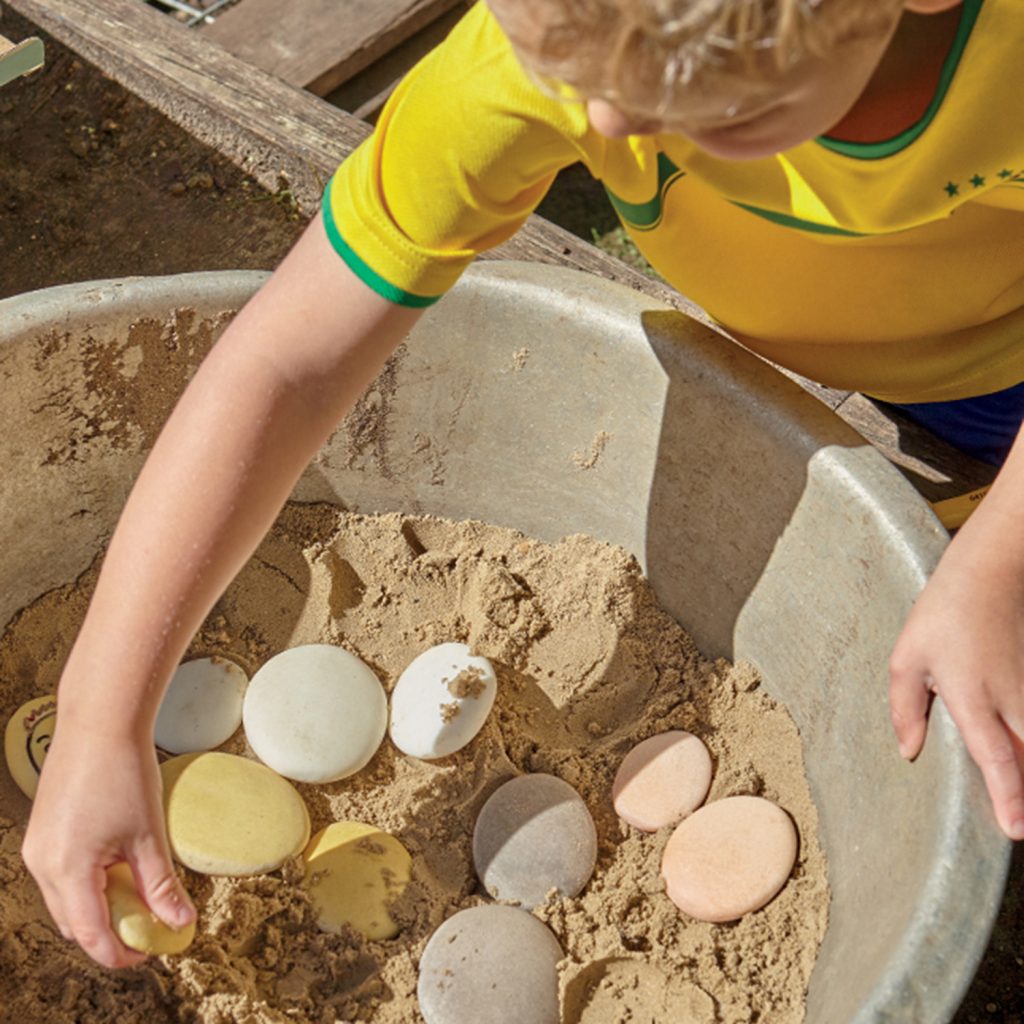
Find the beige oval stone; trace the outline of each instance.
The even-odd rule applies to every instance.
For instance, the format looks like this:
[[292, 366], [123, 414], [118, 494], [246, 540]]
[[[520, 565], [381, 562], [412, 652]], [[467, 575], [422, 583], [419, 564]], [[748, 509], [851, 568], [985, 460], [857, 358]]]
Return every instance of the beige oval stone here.
[[563, 955], [557, 939], [548, 927], [525, 910], [494, 904], [469, 908], [444, 921], [428, 941], [420, 958], [417, 991], [420, 1012], [426, 1024], [559, 1024], [558, 964]]
[[612, 791], [614, 809], [621, 819], [642, 831], [653, 832], [678, 823], [702, 804], [709, 790], [712, 777], [712, 762], [708, 750], [697, 736], [682, 730], [674, 730], [650, 737], [632, 748], [622, 762], [614, 780]]
[[304, 852], [306, 870], [303, 882], [317, 911], [319, 925], [323, 930], [338, 933], [347, 924], [372, 940], [392, 939], [400, 930], [389, 911], [390, 904], [402, 894], [411, 877], [411, 857], [402, 844], [394, 837], [371, 825], [353, 821], [334, 822], [315, 835]]
[[137, 890], [132, 872], [128, 864], [121, 862], [107, 868], [106, 897], [110, 912], [111, 927], [124, 945], [131, 949], [151, 955], [171, 955], [180, 953], [189, 947], [194, 938], [196, 928], [195, 921], [180, 929], [174, 929], [158, 918], [149, 908]]
[[773, 803], [760, 797], [736, 796], [712, 802], [695, 812], [678, 826], [665, 848], [662, 860], [662, 873], [669, 898], [684, 912], [700, 920], [719, 923], [735, 920], [764, 906], [780, 891], [791, 873], [797, 854], [797, 832], [789, 814]]
[[160, 765], [164, 788], [164, 806], [169, 840], [175, 859], [191, 869], [209, 875], [253, 875], [274, 871], [306, 846], [310, 833], [309, 813], [303, 800], [293, 786], [262, 763], [217, 751], [175, 757]]
[[4, 740], [5, 761], [12, 778], [22, 792], [30, 799], [34, 799], [40, 774], [53, 736], [56, 720], [56, 697], [49, 695], [32, 699], [20, 707], [7, 723]]

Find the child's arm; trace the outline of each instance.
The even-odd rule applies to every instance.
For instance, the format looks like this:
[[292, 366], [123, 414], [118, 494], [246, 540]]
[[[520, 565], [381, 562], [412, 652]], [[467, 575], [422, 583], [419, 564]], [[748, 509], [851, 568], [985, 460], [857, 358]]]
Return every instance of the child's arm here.
[[104, 894], [104, 867], [122, 859], [132, 866], [141, 893], [158, 916], [173, 926], [192, 920], [194, 911], [172, 868], [163, 822], [159, 775], [153, 747], [153, 724], [168, 679], [209, 609], [263, 537], [306, 465], [415, 322], [418, 312], [389, 303], [360, 282], [332, 250], [318, 216], [271, 279], [233, 321], [200, 368], [167, 423], [139, 477], [110, 545], [94, 596], [60, 682], [58, 728], [43, 770], [22, 853], [60, 930], [105, 966], [125, 966], [143, 958], [124, 949], [111, 932]]
[[953, 540], [932, 577], [915, 604], [895, 648], [890, 664], [892, 717], [902, 755], [913, 759], [923, 746], [930, 693], [939, 693], [966, 741], [969, 752], [982, 771], [1000, 826], [1011, 839], [1024, 839], [1024, 531], [1020, 515], [1024, 504], [1024, 429], [991, 490]]

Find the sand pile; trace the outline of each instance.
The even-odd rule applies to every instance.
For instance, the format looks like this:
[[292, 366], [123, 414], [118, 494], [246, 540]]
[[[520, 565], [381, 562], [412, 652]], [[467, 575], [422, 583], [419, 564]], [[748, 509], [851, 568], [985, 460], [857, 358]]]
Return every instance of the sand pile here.
[[[299, 643], [328, 642], [344, 646], [374, 667], [388, 691], [413, 657], [435, 643], [460, 640], [494, 661], [499, 681], [498, 705], [481, 733], [465, 750], [437, 763], [413, 762], [386, 742], [363, 772], [330, 786], [298, 786], [309, 807], [314, 830], [341, 817], [367, 821], [397, 836], [414, 858], [413, 883], [394, 912], [404, 930], [387, 943], [320, 933], [297, 882], [297, 866], [254, 880], [213, 879], [185, 872], [200, 915], [198, 940], [185, 955], [114, 974], [99, 969], [55, 932], [18, 853], [30, 806], [3, 771], [0, 783], [0, 1019], [6, 1022], [276, 1024], [280, 1022], [408, 1024], [419, 1021], [415, 995], [417, 960], [429, 936], [452, 912], [483, 902], [470, 857], [473, 824], [483, 802], [502, 783], [522, 771], [555, 773], [580, 791], [598, 825], [599, 853], [596, 874], [581, 896], [538, 911], [565, 949], [562, 976], [566, 1024], [771, 1021], [775, 1024], [803, 1020], [805, 988], [827, 920], [828, 888], [796, 730], [786, 713], [761, 692], [751, 669], [702, 659], [685, 633], [659, 607], [636, 562], [624, 552], [579, 535], [549, 546], [502, 528], [424, 518], [353, 516], [326, 506], [288, 506], [273, 531], [208, 619], [189, 653], [228, 655], [252, 673], [273, 654]], [[738, 794], [763, 794], [790, 811], [802, 842], [795, 876], [769, 907], [733, 925], [707, 925], [683, 917], [668, 900], [659, 881], [659, 857], [670, 831], [648, 836], [622, 826], [611, 810], [611, 781], [622, 757], [635, 741], [678, 727], [700, 735], [716, 760], [711, 799]], [[53, 691], [96, 578], [94, 571], [42, 597], [12, 620], [0, 641], [0, 711], [5, 719], [28, 698]], [[222, 749], [246, 753], [241, 734]]]

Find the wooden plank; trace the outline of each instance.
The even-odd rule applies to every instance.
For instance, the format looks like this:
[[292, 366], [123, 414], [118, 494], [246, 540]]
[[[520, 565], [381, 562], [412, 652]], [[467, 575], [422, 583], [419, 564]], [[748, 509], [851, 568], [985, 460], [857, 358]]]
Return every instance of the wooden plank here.
[[997, 473], [995, 467], [967, 456], [898, 412], [881, 409], [862, 395], [853, 393], [835, 410], [849, 424], [883, 453], [911, 482], [922, 495], [932, 502], [948, 499], [991, 483]]
[[[271, 191], [281, 181], [308, 216], [318, 207], [324, 183], [337, 165], [371, 131], [364, 122], [230, 55], [219, 46], [136, 0], [105, 0], [101, 6], [90, 0], [8, 0], [9, 6], [40, 26], [198, 138], [238, 164]], [[930, 500], [968, 491], [992, 478], [992, 468], [976, 462], [913, 426], [900, 424], [898, 430], [863, 397], [829, 390], [790, 374], [893, 460]], [[565, 231], [535, 216], [514, 238], [483, 258], [521, 259], [567, 266], [620, 282], [709, 324], [704, 312], [661, 281], [649, 278]], [[915, 452], [909, 452], [907, 438], [914, 438]]]
[[781, 372], [797, 383], [805, 390], [811, 393], [820, 401], [834, 411], [837, 411], [852, 393], [848, 391], [841, 391], [815, 382], [783, 367], [773, 364]]
[[288, 4], [278, 0], [243, 0], [200, 30], [238, 57], [292, 84], [323, 96], [455, 6], [466, 6], [465, 0], [293, 0]]
[[328, 102], [364, 120], [373, 121], [391, 92], [401, 79], [419, 60], [443, 41], [465, 13], [465, 7], [461, 3], [391, 50], [358, 73], [324, 96]]

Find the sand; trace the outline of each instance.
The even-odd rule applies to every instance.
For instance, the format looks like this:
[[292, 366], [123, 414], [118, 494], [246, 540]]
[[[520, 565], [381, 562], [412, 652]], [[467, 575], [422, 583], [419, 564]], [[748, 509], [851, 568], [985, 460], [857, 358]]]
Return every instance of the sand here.
[[[537, 915], [552, 928], [566, 954], [560, 968], [565, 1024], [770, 1021], [777, 1024], [802, 1021], [807, 983], [827, 921], [829, 890], [796, 729], [786, 712], [762, 692], [752, 668], [703, 659], [683, 630], [660, 609], [635, 560], [624, 551], [578, 535], [549, 546], [502, 528], [424, 518], [356, 516], [325, 506], [291, 506], [212, 613], [189, 654], [230, 656], [252, 673], [270, 656], [296, 643], [335, 642], [365, 659], [390, 690], [404, 667], [425, 648], [444, 641], [463, 641], [495, 663], [500, 693], [489, 721], [469, 747], [435, 764], [408, 759], [386, 742], [367, 768], [352, 778], [324, 786], [300, 786], [316, 831], [333, 820], [354, 817], [398, 836], [413, 856], [413, 882], [393, 912], [403, 931], [386, 943], [320, 932], [298, 882], [298, 864], [257, 879], [214, 879], [182, 872], [199, 910], [198, 939], [187, 953], [117, 973], [101, 970], [56, 933], [18, 853], [30, 805], [5, 774], [0, 783], [0, 1021], [91, 1024], [256, 1024], [420, 1021], [415, 996], [417, 961], [429, 936], [451, 913], [486, 901], [472, 872], [471, 839], [475, 815], [498, 785], [521, 772], [550, 772], [578, 788], [594, 817], [599, 837], [598, 869], [581, 896], [552, 902]], [[752, 793], [774, 799], [792, 815], [800, 834], [799, 862], [788, 885], [766, 908], [732, 925], [701, 924], [680, 914], [665, 896], [657, 867], [670, 830], [647, 836], [620, 823], [611, 809], [611, 785], [618, 763], [633, 744], [660, 731], [683, 728], [700, 735], [712, 753], [716, 772], [709, 799]], [[0, 712], [5, 720], [25, 699], [53, 691], [94, 583], [95, 570], [44, 595], [9, 623], [0, 641]], [[248, 753], [241, 733], [220, 749]]]

